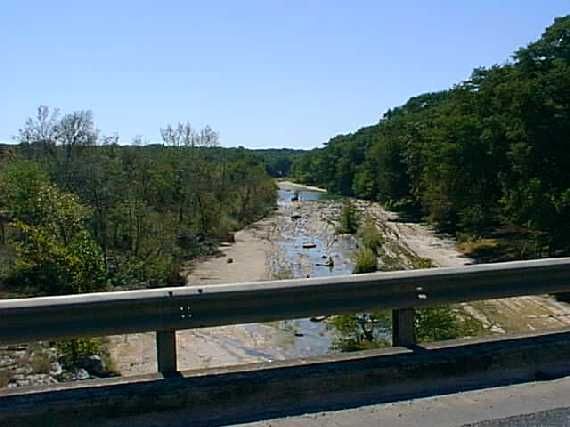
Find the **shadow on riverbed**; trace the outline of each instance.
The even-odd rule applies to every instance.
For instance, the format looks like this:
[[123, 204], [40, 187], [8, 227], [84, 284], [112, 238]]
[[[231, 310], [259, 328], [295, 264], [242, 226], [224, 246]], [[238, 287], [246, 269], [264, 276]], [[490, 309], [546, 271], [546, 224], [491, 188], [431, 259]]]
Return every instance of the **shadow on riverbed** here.
[[396, 218], [390, 219], [391, 222], [412, 223], [425, 224], [426, 222], [425, 215], [421, 208], [415, 205], [410, 203], [406, 203], [400, 204], [395, 204], [386, 206], [386, 209], [390, 210], [398, 214]]

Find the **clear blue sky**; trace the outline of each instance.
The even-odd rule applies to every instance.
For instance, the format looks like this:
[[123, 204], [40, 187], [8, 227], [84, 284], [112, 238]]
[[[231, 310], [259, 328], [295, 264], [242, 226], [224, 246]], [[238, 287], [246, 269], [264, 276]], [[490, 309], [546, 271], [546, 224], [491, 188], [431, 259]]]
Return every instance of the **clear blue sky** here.
[[159, 128], [169, 122], [189, 121], [197, 127], [208, 124], [220, 132], [224, 146], [312, 148], [339, 134], [376, 122], [387, 108], [404, 103], [410, 97], [427, 91], [443, 89], [468, 77], [474, 67], [505, 62], [513, 51], [538, 37], [554, 17], [570, 13], [569, 0], [362, 0], [271, 0], [183, 1], [117, 0], [75, 1], [3, 0], [0, 8], [0, 140], [10, 139], [40, 104], [58, 107], [64, 112], [89, 108], [94, 112], [97, 126], [105, 134], [119, 133], [123, 143], [140, 134], [153, 141], [159, 140]]

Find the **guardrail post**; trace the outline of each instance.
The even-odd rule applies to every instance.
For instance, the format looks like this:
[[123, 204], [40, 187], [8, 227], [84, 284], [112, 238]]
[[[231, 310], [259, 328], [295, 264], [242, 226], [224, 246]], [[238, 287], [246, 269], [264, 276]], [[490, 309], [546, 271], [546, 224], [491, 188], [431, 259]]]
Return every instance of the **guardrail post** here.
[[416, 343], [415, 318], [415, 308], [407, 308], [405, 309], [400, 309], [392, 310], [392, 345], [404, 347], [414, 346]]
[[172, 373], [177, 371], [176, 335], [174, 330], [167, 330], [163, 331], [157, 331], [156, 334], [157, 359], [158, 371], [164, 374]]

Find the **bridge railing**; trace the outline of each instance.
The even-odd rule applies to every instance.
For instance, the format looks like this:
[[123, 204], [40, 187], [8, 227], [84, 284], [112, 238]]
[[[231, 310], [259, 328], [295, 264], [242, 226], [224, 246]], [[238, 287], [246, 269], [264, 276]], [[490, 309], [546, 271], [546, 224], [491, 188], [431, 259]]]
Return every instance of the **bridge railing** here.
[[166, 373], [177, 370], [176, 341], [175, 331], [179, 330], [248, 323], [257, 323], [325, 315], [356, 313], [370, 310], [393, 309], [393, 344], [397, 346], [410, 346], [415, 344], [415, 309], [444, 304], [497, 298], [570, 292], [570, 258], [560, 258], [459, 267], [376, 273], [357, 275], [219, 285], [178, 287], [135, 291], [113, 292], [21, 299], [0, 300], [0, 344], [22, 343], [39, 340], [135, 333], [156, 331], [158, 371]]

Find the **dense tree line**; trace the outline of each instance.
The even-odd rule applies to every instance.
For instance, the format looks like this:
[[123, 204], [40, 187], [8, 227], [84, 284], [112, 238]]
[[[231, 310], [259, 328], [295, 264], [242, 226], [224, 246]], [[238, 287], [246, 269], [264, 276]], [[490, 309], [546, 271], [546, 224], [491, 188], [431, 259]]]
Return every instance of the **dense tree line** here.
[[325, 146], [295, 160], [292, 174], [305, 183], [321, 185], [336, 193], [381, 201], [395, 207], [406, 205], [421, 208], [430, 221], [445, 230], [457, 231], [474, 236], [481, 236], [491, 227], [508, 224], [523, 228], [542, 238], [549, 251], [568, 247], [570, 240], [570, 16], [555, 19], [538, 41], [516, 51], [512, 61], [504, 65], [475, 69], [469, 79], [448, 90], [413, 97], [404, 105], [388, 111], [378, 124], [363, 128], [352, 134], [335, 136]]
[[306, 154], [304, 150], [282, 148], [280, 149], [256, 149], [252, 152], [262, 161], [266, 168], [267, 173], [271, 176], [277, 178], [282, 178], [290, 176], [291, 172], [291, 168], [295, 159], [301, 155]]
[[210, 127], [195, 131], [189, 124], [170, 125], [161, 130], [164, 143], [144, 146], [137, 139], [132, 146], [118, 146], [118, 137], [102, 137], [96, 129], [90, 112], [81, 111], [61, 116], [45, 107], [40, 107], [36, 116], [29, 119], [19, 133], [19, 145], [1, 147], [0, 156], [0, 278], [16, 287], [26, 287], [48, 293], [84, 292], [119, 286], [157, 286], [184, 282], [180, 272], [184, 262], [196, 256], [213, 252], [220, 240], [231, 239], [234, 231], [263, 216], [276, 205], [276, 189], [262, 162], [245, 149], [228, 149], [219, 147], [217, 135]]

